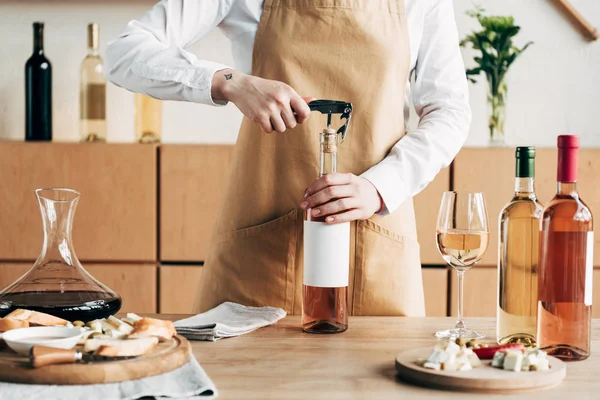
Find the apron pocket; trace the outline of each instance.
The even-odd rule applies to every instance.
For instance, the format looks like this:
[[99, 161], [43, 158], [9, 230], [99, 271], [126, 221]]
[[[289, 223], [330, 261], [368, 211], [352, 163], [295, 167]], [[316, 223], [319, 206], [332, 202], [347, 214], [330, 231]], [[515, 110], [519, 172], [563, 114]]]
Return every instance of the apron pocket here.
[[293, 296], [293, 277], [297, 238], [296, 227], [297, 211], [294, 209], [287, 214], [274, 220], [255, 226], [242, 229], [229, 233], [223, 234], [216, 238], [209, 267], [217, 276], [215, 280], [216, 289], [213, 293], [224, 301], [232, 301], [251, 306], [270, 306], [279, 307], [290, 310]]
[[353, 315], [384, 315], [425, 316], [423, 288], [420, 260], [420, 248], [416, 238], [399, 235], [378, 225], [370, 220], [359, 220], [357, 224], [355, 262], [355, 275]]

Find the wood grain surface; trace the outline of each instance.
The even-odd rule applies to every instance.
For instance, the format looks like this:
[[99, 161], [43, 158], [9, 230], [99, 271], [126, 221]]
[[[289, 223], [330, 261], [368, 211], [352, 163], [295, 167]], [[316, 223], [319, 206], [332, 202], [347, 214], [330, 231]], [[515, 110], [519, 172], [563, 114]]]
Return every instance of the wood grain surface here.
[[234, 145], [161, 145], [160, 151], [160, 252], [162, 261], [192, 261], [196, 262], [205, 261], [211, 235], [228, 183], [230, 167]]
[[420, 247], [421, 261], [422, 265], [438, 265], [444, 263], [443, 259], [437, 249], [435, 235], [436, 229], [437, 217], [443, 193], [449, 190], [450, 186], [450, 168], [443, 168], [430, 184], [420, 193], [414, 199], [414, 205], [417, 224], [417, 233]]
[[[460, 400], [469, 399], [517, 400], [532, 399], [596, 399], [600, 388], [597, 377], [600, 366], [600, 321], [594, 319], [592, 329], [592, 356], [587, 360], [568, 364], [567, 378], [554, 389], [512, 395], [508, 397], [504, 394], [482, 394], [428, 389], [412, 385], [400, 379], [395, 370], [395, 356], [400, 352], [413, 349], [433, 346], [436, 340], [433, 335], [436, 330], [453, 326], [455, 318], [354, 317], [350, 317], [348, 332], [336, 335], [314, 335], [303, 333], [300, 328], [300, 317], [287, 317], [275, 325], [260, 329], [244, 336], [212, 342], [191, 342], [193, 353], [217, 387], [220, 400], [249, 398], [272, 399], [376, 399], [380, 400], [393, 399], [413, 400], [442, 399]], [[495, 330], [495, 320], [491, 318], [471, 318], [469, 323], [492, 338]], [[176, 320], [186, 316], [165, 315], [160, 317]]]
[[65, 187], [77, 190], [82, 194], [74, 217], [73, 232], [73, 241], [79, 259], [83, 261], [156, 261], [157, 218], [156, 167], [157, 150], [155, 145], [125, 144], [41, 143], [1, 142], [0, 147], [0, 180], [2, 187], [0, 194], [0, 220], [2, 224], [2, 239], [0, 243], [0, 261], [36, 260], [42, 247], [43, 232], [41, 215], [34, 190], [38, 188]]
[[497, 393], [511, 393], [549, 388], [558, 385], [565, 378], [567, 369], [565, 363], [553, 357], [549, 357], [550, 370], [534, 372], [515, 372], [491, 367], [489, 360], [482, 360], [482, 365], [469, 371], [438, 371], [424, 368], [416, 363], [417, 359], [427, 358], [432, 351], [431, 347], [420, 349], [415, 349], [402, 352], [396, 356], [396, 369], [403, 380], [424, 387], [445, 390], [455, 390], [472, 392]]
[[184, 338], [178, 335], [169, 341], [161, 343], [146, 355], [126, 360], [85, 363], [50, 365], [33, 369], [25, 364], [27, 357], [17, 356], [7, 350], [0, 352], [0, 381], [20, 383], [70, 385], [110, 383], [143, 378], [169, 372], [185, 364], [189, 360], [191, 355], [189, 342]]

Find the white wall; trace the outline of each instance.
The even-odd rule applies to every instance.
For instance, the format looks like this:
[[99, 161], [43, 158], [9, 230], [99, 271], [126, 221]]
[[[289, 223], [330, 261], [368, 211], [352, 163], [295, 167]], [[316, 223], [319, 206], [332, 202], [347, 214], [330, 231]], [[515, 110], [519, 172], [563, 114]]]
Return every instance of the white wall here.
[[[509, 92], [507, 126], [507, 141], [509, 145], [528, 144], [539, 146], [554, 146], [557, 133], [581, 134], [583, 146], [600, 147], [600, 125], [595, 117], [600, 111], [600, 41], [592, 43], [585, 41], [553, 4], [553, 0], [476, 0], [491, 13], [514, 16], [523, 30], [517, 39], [519, 45], [530, 39], [536, 43], [515, 63], [508, 77]], [[32, 49], [31, 23], [36, 20], [46, 21], [45, 46], [54, 71], [54, 136], [56, 140], [69, 141], [78, 139], [78, 66], [85, 53], [87, 23], [92, 21], [100, 23], [102, 45], [118, 34], [129, 20], [138, 16], [152, 5], [153, 1], [85, 0], [0, 0], [0, 138], [21, 140], [24, 136], [24, 65]], [[164, 142], [234, 143], [241, 115], [233, 105], [217, 109], [201, 105], [166, 102], [164, 108]], [[110, 84], [107, 95], [108, 141], [133, 141], [133, 95]], [[487, 144], [487, 109], [483, 82], [471, 86], [471, 101], [474, 115], [468, 146], [483, 146]], [[223, 34], [215, 32], [192, 48], [200, 56], [232, 65], [229, 44]], [[477, 26], [475, 22], [464, 13], [473, 6], [473, 0], [454, 0], [461, 37]], [[596, 26], [600, 29], [600, 0], [570, 0]], [[472, 65], [472, 53], [464, 51], [466, 65]]]

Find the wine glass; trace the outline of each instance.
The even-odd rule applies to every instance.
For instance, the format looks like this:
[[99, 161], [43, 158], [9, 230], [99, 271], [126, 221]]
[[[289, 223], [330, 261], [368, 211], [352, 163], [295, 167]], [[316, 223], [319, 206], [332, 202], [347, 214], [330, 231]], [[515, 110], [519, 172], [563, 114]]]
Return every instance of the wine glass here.
[[483, 193], [459, 193], [451, 191], [443, 194], [437, 221], [437, 247], [445, 261], [456, 270], [458, 278], [458, 318], [455, 328], [436, 332], [436, 337], [445, 339], [464, 338], [482, 338], [486, 335], [467, 329], [463, 317], [463, 290], [464, 274], [481, 259], [487, 248], [489, 239], [488, 220]]

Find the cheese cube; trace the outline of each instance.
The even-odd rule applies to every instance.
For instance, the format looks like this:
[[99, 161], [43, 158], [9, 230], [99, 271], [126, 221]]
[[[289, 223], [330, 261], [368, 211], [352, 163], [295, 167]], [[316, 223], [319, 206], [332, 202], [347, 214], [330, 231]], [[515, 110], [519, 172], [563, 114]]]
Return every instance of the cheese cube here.
[[504, 362], [504, 361], [506, 354], [504, 351], [498, 351], [494, 354], [491, 365], [493, 367], [499, 368], [503, 368]]
[[523, 359], [523, 355], [521, 351], [511, 351], [509, 350], [506, 355], [504, 359], [504, 363], [503, 370], [512, 370], [516, 372], [521, 370], [522, 366]]
[[423, 365], [424, 368], [427, 368], [436, 370], [440, 370], [441, 366], [442, 358], [446, 359], [446, 357], [443, 350], [439, 349], [434, 349], [427, 359]]
[[536, 369], [536, 371], [540, 371], [549, 370], [550, 368], [549, 364], [549, 360], [546, 358], [541, 358], [537, 360]]
[[449, 341], [445, 350], [448, 353], [453, 354], [457, 354], [461, 351], [461, 347], [453, 341]]

